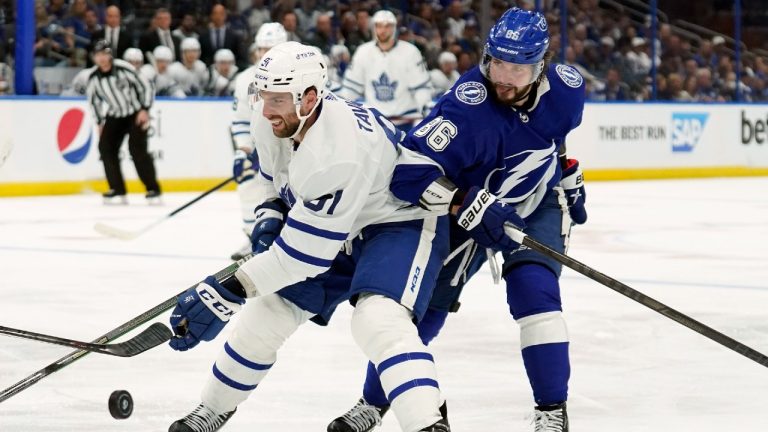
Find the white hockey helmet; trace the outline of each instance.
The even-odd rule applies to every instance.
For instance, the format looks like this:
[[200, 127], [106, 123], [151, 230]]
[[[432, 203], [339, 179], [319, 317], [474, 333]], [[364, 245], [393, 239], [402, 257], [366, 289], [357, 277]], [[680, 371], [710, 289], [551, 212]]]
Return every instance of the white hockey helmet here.
[[123, 60], [133, 63], [143, 62], [143, 55], [140, 49], [131, 47], [126, 49], [123, 55]]
[[286, 31], [282, 24], [274, 22], [269, 22], [261, 25], [255, 37], [254, 42], [257, 48], [271, 48], [288, 40], [288, 36]]
[[172, 62], [174, 57], [172, 52], [170, 48], [166, 46], [162, 45], [158, 45], [153, 51], [153, 55], [156, 61], [161, 61]]
[[[328, 70], [326, 62], [320, 50], [316, 47], [292, 41], [280, 44], [270, 49], [261, 60], [256, 71], [253, 85], [258, 91], [287, 92], [291, 93], [300, 124], [296, 134], [301, 130], [305, 121], [320, 104], [326, 92], [326, 86], [328, 79]], [[316, 88], [318, 101], [310, 112], [305, 117], [300, 114], [301, 102], [305, 91], [312, 87]]]
[[180, 47], [181, 51], [195, 50], [199, 51], [201, 50], [201, 46], [199, 42], [196, 38], [191, 37], [187, 37], [189, 38], [186, 38], [181, 42]]
[[393, 12], [386, 10], [380, 10], [373, 14], [371, 19], [372, 25], [378, 24], [378, 23], [397, 25], [397, 19]]
[[218, 49], [214, 55], [214, 62], [219, 63], [223, 62], [234, 63], [235, 61], [235, 57], [232, 51], [228, 49], [224, 48], [225, 49]]

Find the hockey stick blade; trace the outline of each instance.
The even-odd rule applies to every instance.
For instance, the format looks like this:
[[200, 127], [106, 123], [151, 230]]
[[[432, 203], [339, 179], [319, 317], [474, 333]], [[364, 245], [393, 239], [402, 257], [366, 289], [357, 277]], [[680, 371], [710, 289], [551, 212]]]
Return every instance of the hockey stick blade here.
[[[74, 363], [91, 352], [87, 350], [77, 349], [34, 372], [12, 385], [0, 391], [0, 403], [29, 388], [48, 376]], [[144, 324], [177, 305], [177, 297], [187, 291], [184, 290], [147, 310], [137, 316], [102, 335], [95, 339], [92, 343], [104, 344], [114, 340]], [[250, 254], [222, 269], [213, 276], [221, 283], [228, 278], [233, 277], [238, 268], [254, 255]]]
[[761, 365], [768, 367], [768, 357], [752, 348], [698, 321], [634, 289], [629, 286], [545, 245], [527, 235], [515, 227], [506, 224], [505, 233], [516, 242], [555, 260], [561, 264], [625, 296], [694, 331], [752, 360]]
[[94, 230], [103, 235], [110, 237], [117, 238], [123, 240], [132, 240], [139, 236], [143, 231], [136, 232], [123, 230], [115, 227], [104, 224], [100, 222], [94, 225]]
[[20, 338], [77, 348], [82, 350], [121, 357], [132, 357], [166, 342], [174, 335], [169, 328], [163, 324], [158, 322], [153, 324], [143, 331], [134, 337], [124, 342], [115, 344], [105, 344], [84, 342], [22, 330], [0, 326], [0, 333]]

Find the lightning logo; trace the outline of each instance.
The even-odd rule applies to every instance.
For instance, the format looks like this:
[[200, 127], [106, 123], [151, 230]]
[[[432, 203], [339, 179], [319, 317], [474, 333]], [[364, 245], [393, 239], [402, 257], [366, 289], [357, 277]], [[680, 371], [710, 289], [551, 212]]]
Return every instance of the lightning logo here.
[[509, 156], [505, 157], [505, 167], [494, 170], [486, 177], [485, 188], [504, 201], [514, 203], [524, 200], [535, 190], [543, 176], [543, 171], [550, 168], [556, 161], [556, 147], [554, 143], [548, 148], [539, 150], [528, 150]]

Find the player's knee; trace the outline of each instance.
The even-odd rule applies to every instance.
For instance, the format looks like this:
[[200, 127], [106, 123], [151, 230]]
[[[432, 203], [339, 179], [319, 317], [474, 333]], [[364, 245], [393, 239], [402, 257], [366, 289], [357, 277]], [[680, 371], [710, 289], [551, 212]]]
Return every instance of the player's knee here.
[[416, 329], [411, 320], [411, 313], [404, 307], [393, 300], [383, 296], [374, 294], [363, 297], [357, 302], [351, 321], [352, 334], [355, 341], [367, 356], [375, 363], [384, 359], [389, 353], [403, 351], [398, 347], [411, 345], [414, 341], [420, 345]]
[[562, 310], [558, 277], [550, 269], [543, 265], [535, 263], [527, 263], [512, 268], [504, 277], [507, 288], [507, 300], [511, 313], [516, 320], [535, 314]]
[[261, 297], [251, 300], [244, 308], [240, 315], [240, 319], [230, 338], [230, 345], [245, 356], [257, 360], [269, 361], [283, 344], [308, 317], [308, 313], [278, 295], [274, 294]]

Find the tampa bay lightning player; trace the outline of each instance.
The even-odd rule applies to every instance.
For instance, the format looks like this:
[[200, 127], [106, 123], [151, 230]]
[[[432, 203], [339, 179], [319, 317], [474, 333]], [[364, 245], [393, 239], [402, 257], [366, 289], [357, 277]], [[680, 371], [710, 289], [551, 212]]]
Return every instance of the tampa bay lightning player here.
[[[583, 78], [573, 67], [550, 63], [548, 27], [545, 18], [539, 13], [513, 8], [506, 11], [492, 28], [485, 45], [482, 64], [464, 74], [421, 123], [409, 133], [402, 145], [403, 151], [391, 184], [391, 190], [400, 199], [437, 211], [449, 211], [454, 221], [451, 232], [451, 246], [454, 251], [442, 270], [427, 314], [419, 324], [419, 333], [426, 344], [437, 335], [449, 312], [456, 309], [461, 288], [489, 257], [495, 274], [493, 251], [501, 251], [504, 259], [502, 274], [505, 281], [510, 312], [519, 325], [522, 356], [535, 400], [535, 431], [568, 431], [566, 404], [570, 371], [568, 334], [562, 314], [559, 281], [561, 266], [555, 261], [517, 244], [504, 234], [503, 224], [511, 223], [555, 250], [564, 252], [572, 224], [586, 222], [582, 176], [577, 161], [565, 158], [565, 136], [581, 123], [585, 94]], [[373, 430], [389, 407], [374, 369], [369, 367], [362, 399], [348, 412], [328, 425], [328, 432], [363, 432]]]

